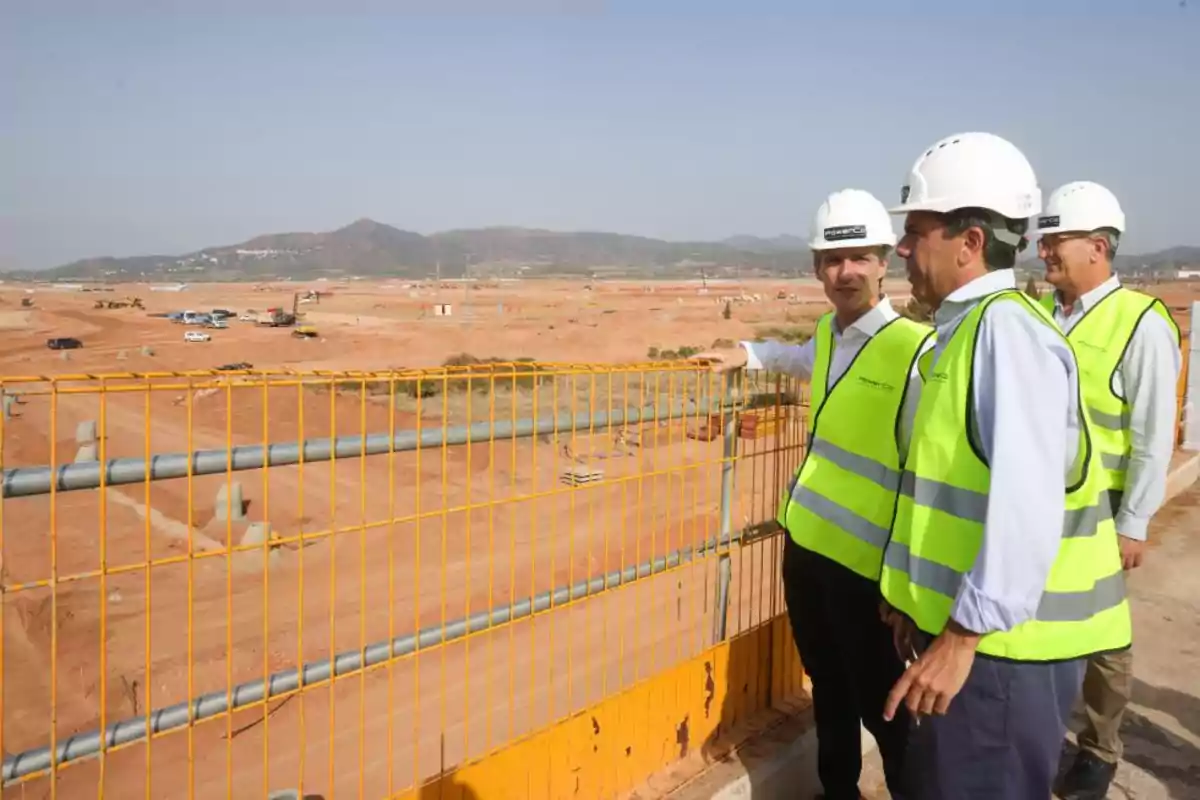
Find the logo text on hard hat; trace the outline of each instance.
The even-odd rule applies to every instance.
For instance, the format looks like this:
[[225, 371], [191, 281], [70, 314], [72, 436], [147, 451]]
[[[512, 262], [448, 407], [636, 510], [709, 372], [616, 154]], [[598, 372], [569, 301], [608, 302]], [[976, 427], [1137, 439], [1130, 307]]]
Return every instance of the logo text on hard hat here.
[[823, 231], [823, 238], [827, 241], [835, 241], [859, 239], [863, 239], [867, 237], [867, 229], [865, 225], [844, 225], [825, 228]]
[[908, 185], [904, 185], [901, 190], [900, 201], [902, 204], [907, 202], [911, 192], [911, 187]]
[[1047, 216], [1039, 217], [1038, 222], [1038, 228], [1042, 229], [1059, 226], [1060, 222], [1060, 216], [1055, 215], [1053, 216]]

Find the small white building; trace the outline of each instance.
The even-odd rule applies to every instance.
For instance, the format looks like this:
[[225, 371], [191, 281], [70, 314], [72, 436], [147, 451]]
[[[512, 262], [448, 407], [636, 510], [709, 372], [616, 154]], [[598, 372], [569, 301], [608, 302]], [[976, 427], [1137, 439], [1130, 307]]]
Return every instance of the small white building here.
[[1177, 273], [1176, 277], [1181, 280], [1200, 279], [1200, 269], [1179, 269]]

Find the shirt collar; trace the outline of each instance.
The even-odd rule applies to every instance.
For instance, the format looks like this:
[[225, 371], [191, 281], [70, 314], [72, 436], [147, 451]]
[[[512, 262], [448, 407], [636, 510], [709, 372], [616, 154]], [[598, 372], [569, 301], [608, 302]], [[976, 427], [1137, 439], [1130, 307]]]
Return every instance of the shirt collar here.
[[[1114, 274], [1103, 283], [1082, 295], [1074, 305], [1072, 312], [1086, 312], [1110, 294], [1118, 289], [1120, 285], [1118, 276]], [[1056, 290], [1054, 294], [1054, 301], [1057, 308], [1064, 311], [1060, 293]]]
[[956, 317], [964, 306], [973, 304], [980, 299], [999, 291], [1016, 288], [1016, 278], [1013, 270], [1006, 268], [989, 272], [956, 289], [947, 296], [935, 313], [935, 324], [942, 324]]
[[870, 338], [875, 336], [884, 326], [899, 316], [891, 304], [890, 299], [884, 295], [877, 304], [869, 311], [861, 316], [842, 333], [851, 332]]

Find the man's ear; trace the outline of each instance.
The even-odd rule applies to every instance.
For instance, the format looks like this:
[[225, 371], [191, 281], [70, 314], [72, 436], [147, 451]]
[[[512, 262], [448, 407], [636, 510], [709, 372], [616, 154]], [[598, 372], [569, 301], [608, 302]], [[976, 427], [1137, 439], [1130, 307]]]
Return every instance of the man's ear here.
[[986, 246], [987, 239], [983, 229], [977, 226], [970, 226], [961, 235], [962, 240], [960, 254], [962, 263], [971, 263], [977, 255], [981, 256]]

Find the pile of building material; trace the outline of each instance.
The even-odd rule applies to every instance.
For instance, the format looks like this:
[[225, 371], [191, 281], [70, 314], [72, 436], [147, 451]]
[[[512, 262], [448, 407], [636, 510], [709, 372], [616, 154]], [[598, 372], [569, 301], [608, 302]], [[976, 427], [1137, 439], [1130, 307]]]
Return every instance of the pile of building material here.
[[741, 415], [738, 433], [739, 438], [754, 440], [765, 438], [775, 435], [783, 435], [787, 429], [789, 418], [786, 407], [770, 408], [747, 410]]
[[578, 486], [598, 482], [604, 478], [604, 471], [600, 469], [596, 469], [581, 465], [577, 465], [566, 469], [560, 476], [560, 481], [570, 486]]
[[717, 413], [709, 415], [705, 421], [697, 428], [689, 429], [687, 433], [688, 438], [704, 441], [711, 441], [719, 437], [723, 431], [723, 419], [721, 414]]

